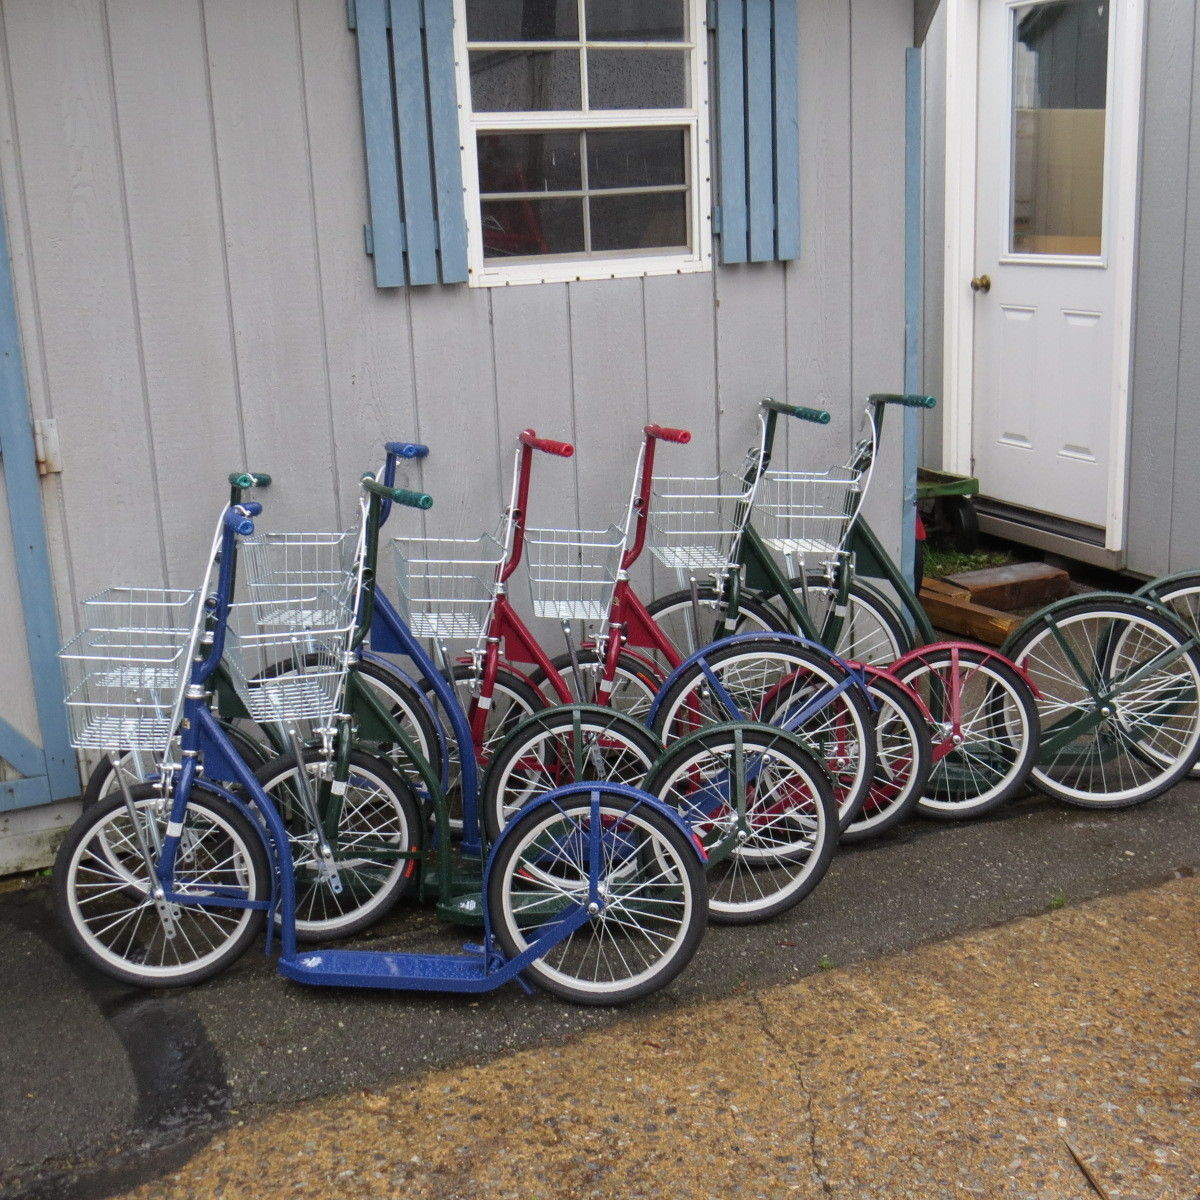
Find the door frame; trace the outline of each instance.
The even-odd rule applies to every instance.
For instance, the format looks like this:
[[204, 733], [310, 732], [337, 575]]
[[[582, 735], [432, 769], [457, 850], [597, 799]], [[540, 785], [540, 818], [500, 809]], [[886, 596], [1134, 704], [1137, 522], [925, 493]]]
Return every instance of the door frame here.
[[[943, 405], [943, 468], [962, 475], [974, 475], [972, 456], [975, 297], [966, 284], [975, 273], [979, 29], [981, 0], [947, 0], [945, 83], [945, 229], [943, 265], [944, 310]], [[1109, 186], [1118, 211], [1110, 225], [1109, 264], [1114, 273], [1113, 339], [1114, 347], [1110, 418], [1109, 471], [1105, 550], [1114, 554], [1124, 549], [1128, 479], [1129, 400], [1132, 365], [1134, 301], [1140, 168], [1141, 120], [1145, 53], [1147, 0], [1112, 0], [1118, 20], [1128, 21], [1128, 36], [1119, 38], [1114, 49], [1114, 67], [1124, 85], [1111, 106], [1113, 136], [1122, 146], [1122, 166]]]

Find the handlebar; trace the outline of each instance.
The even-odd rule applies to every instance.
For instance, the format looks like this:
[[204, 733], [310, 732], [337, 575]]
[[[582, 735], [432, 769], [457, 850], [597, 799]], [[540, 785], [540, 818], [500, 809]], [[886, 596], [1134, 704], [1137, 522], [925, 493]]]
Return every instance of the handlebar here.
[[880, 393], [873, 393], [868, 396], [869, 402], [875, 405], [894, 404], [906, 407], [932, 409], [936, 407], [937, 401], [935, 397], [925, 395]]
[[824, 425], [829, 423], [831, 419], [830, 414], [825, 410], [785, 404], [768, 397], [760, 402], [763, 409], [777, 414], [791, 416], [814, 423]]
[[239, 473], [229, 473], [228, 482], [231, 487], [244, 490], [256, 487], [268, 487], [272, 481], [270, 474], [249, 472]]
[[649, 424], [644, 427], [643, 433], [650, 438], [672, 442], [678, 444], [688, 444], [691, 439], [691, 433], [683, 429], [662, 426], [655, 424]]
[[254, 533], [255, 526], [251, 518], [261, 512], [261, 505], [251, 505], [231, 506], [226, 509], [223, 519], [224, 526], [237, 534], [244, 537]]
[[409, 489], [389, 487], [378, 482], [368, 474], [361, 479], [363, 489], [387, 501], [422, 510], [427, 510], [433, 506], [433, 498], [428, 494], [414, 491]]
[[429, 453], [429, 447], [422, 444], [403, 442], [387, 442], [384, 447], [388, 453], [399, 458], [412, 459], [425, 458]]
[[552, 440], [538, 437], [533, 429], [527, 429], [518, 434], [521, 445], [537, 450], [569, 459], [574, 453], [574, 446], [570, 443]]

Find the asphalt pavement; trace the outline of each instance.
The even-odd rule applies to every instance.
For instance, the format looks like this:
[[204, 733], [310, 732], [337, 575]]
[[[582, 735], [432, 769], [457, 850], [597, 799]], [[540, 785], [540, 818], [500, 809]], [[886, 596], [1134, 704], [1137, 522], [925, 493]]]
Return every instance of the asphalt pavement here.
[[[579, 1038], [616, 1036], [661, 1020], [689, 1019], [760, 994], [769, 1005], [781, 987], [837, 977], [843, 968], [899, 954], [898, 962], [929, 943], [1037, 914], [1057, 915], [1094, 897], [1117, 896], [1194, 874], [1200, 860], [1199, 784], [1187, 782], [1147, 806], [1111, 813], [1070, 809], [1033, 797], [983, 819], [959, 825], [914, 821], [882, 840], [840, 850], [825, 881], [800, 907], [769, 924], [752, 928], [712, 928], [691, 967], [667, 992], [617, 1011], [579, 1009], [511, 987], [478, 999], [307, 989], [280, 979], [262, 954], [251, 952], [222, 977], [185, 992], [142, 993], [111, 983], [76, 961], [54, 925], [44, 884], [0, 895], [0, 1198], [107, 1196], [175, 1171], [213, 1139], [306, 1101], [419, 1082], [442, 1070], [470, 1071]], [[422, 911], [403, 908], [370, 935], [371, 946], [451, 950], [465, 938]], [[1104, 970], [1128, 970], [1110, 956]], [[1147, 1197], [1200, 1192], [1144, 1192]]]

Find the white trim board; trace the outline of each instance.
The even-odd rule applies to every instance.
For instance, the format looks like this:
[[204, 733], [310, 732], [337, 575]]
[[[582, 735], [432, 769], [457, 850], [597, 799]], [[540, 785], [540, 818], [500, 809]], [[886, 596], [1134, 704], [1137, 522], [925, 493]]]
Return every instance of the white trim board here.
[[[946, 0], [945, 119], [945, 224], [943, 249], [944, 348], [943, 353], [943, 469], [972, 476], [972, 410], [975, 300], [966, 283], [975, 275], [979, 28], [980, 0]], [[1124, 85], [1112, 103], [1112, 138], [1122, 146], [1122, 165], [1114, 171], [1110, 187], [1116, 218], [1110, 228], [1110, 253], [1114, 275], [1113, 325], [1115, 348], [1111, 389], [1110, 464], [1105, 550], [1116, 552], [1124, 548], [1127, 514], [1130, 376], [1132, 369], [1134, 288], [1137, 247], [1137, 221], [1140, 186], [1141, 103], [1144, 71], [1147, 0], [1112, 0], [1118, 32], [1112, 52], [1114, 69]]]

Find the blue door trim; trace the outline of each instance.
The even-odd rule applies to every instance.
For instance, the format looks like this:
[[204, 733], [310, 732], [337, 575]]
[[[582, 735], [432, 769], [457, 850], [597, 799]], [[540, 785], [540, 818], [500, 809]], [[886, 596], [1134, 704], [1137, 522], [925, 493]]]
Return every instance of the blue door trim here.
[[[42, 746], [40, 750], [6, 722], [0, 723], [0, 754], [28, 778], [0, 783], [0, 811], [27, 807], [80, 794], [77, 760], [70, 744], [57, 657], [59, 640], [41, 494], [12, 281], [6, 223], [0, 206], [0, 444], [19, 591]], [[36, 771], [26, 769], [40, 760]]]

